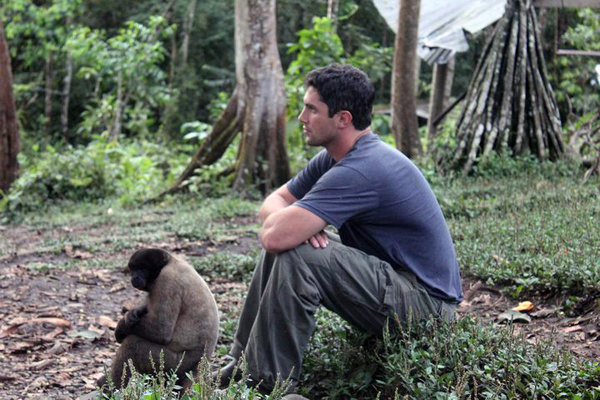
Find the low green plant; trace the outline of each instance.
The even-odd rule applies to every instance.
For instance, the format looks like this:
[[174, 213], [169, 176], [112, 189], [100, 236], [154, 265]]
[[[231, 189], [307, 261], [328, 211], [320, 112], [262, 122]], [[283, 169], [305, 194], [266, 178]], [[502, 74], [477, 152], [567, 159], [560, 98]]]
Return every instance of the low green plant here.
[[306, 358], [302, 384], [306, 394], [314, 398], [326, 399], [343, 398], [366, 399], [383, 398], [440, 399], [479, 398], [500, 399], [531, 398], [600, 399], [600, 363], [580, 362], [554, 346], [550, 337], [545, 343], [533, 345], [516, 335], [511, 327], [501, 327], [483, 324], [467, 316], [452, 324], [433, 321], [398, 326], [393, 333], [386, 332], [382, 338], [370, 337], [355, 331], [334, 315], [321, 315]]
[[198, 365], [194, 375], [190, 372], [186, 375], [190, 382], [186, 391], [178, 385], [176, 371], [165, 371], [162, 351], [157, 369], [150, 357], [154, 371], [152, 375], [139, 373], [130, 361], [128, 365], [131, 376], [128, 384], [121, 389], [116, 389], [114, 383], [109, 381], [109, 387], [106, 393], [98, 393], [97, 400], [219, 400], [237, 400], [241, 399], [250, 400], [256, 399], [279, 400], [283, 397], [289, 386], [289, 380], [277, 384], [269, 395], [262, 394], [255, 388], [248, 385], [247, 366], [242, 356], [237, 367], [242, 375], [239, 381], [231, 380], [227, 387], [223, 389], [218, 388], [219, 382], [212, 379], [211, 363], [204, 356]]
[[491, 283], [504, 286], [510, 293], [520, 296], [537, 291], [572, 294], [593, 293], [600, 289], [599, 248], [592, 243], [600, 242], [598, 190], [597, 179], [583, 184], [578, 177], [578, 165], [574, 171], [567, 168], [568, 164], [544, 163], [524, 161], [524, 172], [509, 170], [493, 177], [455, 177], [453, 181], [437, 183], [434, 188], [450, 227], [463, 273]]
[[197, 271], [203, 276], [213, 278], [224, 278], [228, 280], [232, 280], [248, 282], [251, 277], [257, 257], [255, 253], [246, 255], [226, 251], [209, 254], [202, 257], [192, 259], [192, 264]]
[[59, 150], [49, 145], [43, 152], [39, 148], [20, 158], [22, 174], [14, 183], [12, 188], [3, 198], [0, 211], [21, 212], [45, 208], [50, 204], [62, 201], [95, 202], [116, 197], [121, 205], [129, 205], [149, 197], [168, 187], [186, 164], [187, 158], [182, 148], [176, 147], [172, 149], [167, 146], [145, 141], [136, 141], [110, 142], [101, 136], [84, 147], [66, 147]]

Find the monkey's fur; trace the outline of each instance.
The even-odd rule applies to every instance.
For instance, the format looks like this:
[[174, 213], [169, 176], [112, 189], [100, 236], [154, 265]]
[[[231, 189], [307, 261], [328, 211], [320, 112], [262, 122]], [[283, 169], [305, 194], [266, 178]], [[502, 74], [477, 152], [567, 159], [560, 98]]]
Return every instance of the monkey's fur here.
[[[117, 388], [121, 387], [124, 365], [130, 358], [138, 372], [148, 374], [154, 373], [149, 357], [150, 352], [157, 367], [160, 353], [164, 353], [165, 372], [169, 372], [176, 367], [184, 357], [177, 371], [179, 384], [183, 382], [188, 371], [193, 371], [203, 356], [211, 358], [217, 342], [219, 326], [217, 305], [209, 287], [198, 273], [185, 261], [161, 249], [142, 249], [135, 252], [129, 260], [128, 267], [131, 273], [131, 283], [135, 288], [148, 292], [146, 302], [140, 306], [128, 311], [119, 322], [115, 330], [116, 341], [121, 344], [113, 361], [110, 373], [113, 382]], [[100, 388], [106, 383], [106, 376], [96, 382]], [[130, 372], [127, 366], [125, 386], [130, 378]]]

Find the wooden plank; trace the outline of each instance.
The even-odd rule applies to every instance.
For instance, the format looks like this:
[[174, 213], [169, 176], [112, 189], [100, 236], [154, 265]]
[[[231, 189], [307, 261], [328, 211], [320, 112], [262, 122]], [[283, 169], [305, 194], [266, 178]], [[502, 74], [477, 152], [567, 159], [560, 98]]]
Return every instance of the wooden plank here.
[[564, 7], [580, 8], [591, 7], [600, 8], [600, 0], [533, 0], [533, 7], [544, 8], [566, 8]]
[[600, 57], [600, 51], [588, 51], [584, 50], [566, 49], [558, 49], [556, 53], [558, 55], [564, 55], [583, 56], [596, 57]]

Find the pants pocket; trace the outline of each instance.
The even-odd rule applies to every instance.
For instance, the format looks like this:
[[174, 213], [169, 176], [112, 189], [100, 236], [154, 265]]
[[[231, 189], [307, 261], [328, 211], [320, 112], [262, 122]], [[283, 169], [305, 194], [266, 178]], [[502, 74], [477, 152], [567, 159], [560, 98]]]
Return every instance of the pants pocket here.
[[388, 283], [389, 281], [384, 298], [384, 306], [387, 307], [388, 316], [395, 319], [396, 317], [402, 322], [410, 320], [417, 321], [430, 318], [432, 316], [437, 317], [439, 313], [436, 305], [425, 289], [418, 283], [414, 274], [408, 271], [394, 271], [390, 267]]

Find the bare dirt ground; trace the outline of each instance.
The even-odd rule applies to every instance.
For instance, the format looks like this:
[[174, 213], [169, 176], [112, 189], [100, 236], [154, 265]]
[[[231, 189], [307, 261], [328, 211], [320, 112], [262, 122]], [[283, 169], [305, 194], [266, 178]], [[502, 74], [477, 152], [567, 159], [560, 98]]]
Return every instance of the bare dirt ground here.
[[[0, 258], [0, 399], [74, 399], [93, 390], [95, 381], [109, 364], [117, 346], [113, 333], [123, 302], [142, 295], [131, 287], [124, 268], [131, 252], [104, 255], [79, 252], [66, 246], [63, 252], [58, 254], [40, 253], [35, 251], [42, 237], [30, 237], [32, 232], [16, 227], [0, 227], [0, 239], [21, 243], [15, 253]], [[515, 332], [530, 342], [550, 339], [583, 359], [597, 361], [600, 357], [600, 314], [597, 307], [582, 311], [578, 317], [566, 317], [560, 310], [562, 299], [555, 297], [529, 299], [535, 306], [529, 313], [531, 323], [516, 324]], [[464, 283], [465, 299], [459, 310], [460, 315], [476, 315], [484, 321], [496, 321], [499, 315], [517, 305], [518, 301], [506, 297], [496, 288], [488, 287], [475, 280], [467, 278]], [[244, 284], [221, 279], [208, 282], [215, 296], [222, 315], [236, 317], [246, 289]], [[113, 259], [116, 270], [88, 268], [46, 269], [23, 267], [37, 261], [48, 266], [67, 259], [87, 259], [99, 257]], [[197, 257], [208, 251], [220, 251], [219, 247], [198, 243], [193, 246], [175, 241], [152, 244], [189, 257]], [[227, 246], [230, 251], [236, 251], [236, 244]], [[249, 243], [241, 241], [240, 252]]]

